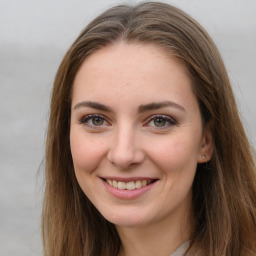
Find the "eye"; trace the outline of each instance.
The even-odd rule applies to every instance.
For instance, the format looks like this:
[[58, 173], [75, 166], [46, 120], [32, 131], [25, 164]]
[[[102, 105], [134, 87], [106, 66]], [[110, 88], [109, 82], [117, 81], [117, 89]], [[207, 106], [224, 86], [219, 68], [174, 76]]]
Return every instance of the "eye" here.
[[161, 127], [165, 126], [167, 122], [166, 119], [159, 117], [154, 119], [153, 118], [153, 122], [156, 127]]
[[162, 115], [157, 115], [150, 117], [150, 118], [146, 125], [151, 127], [160, 128], [167, 128], [176, 124], [177, 122], [172, 118], [168, 116]]
[[93, 127], [97, 128], [95, 127], [100, 127], [104, 126], [108, 124], [104, 117], [100, 115], [88, 115], [84, 117], [80, 120], [81, 125], [82, 124], [86, 124], [85, 125], [95, 128]]
[[91, 123], [96, 126], [100, 126], [104, 124], [104, 119], [100, 117], [95, 117], [91, 118]]

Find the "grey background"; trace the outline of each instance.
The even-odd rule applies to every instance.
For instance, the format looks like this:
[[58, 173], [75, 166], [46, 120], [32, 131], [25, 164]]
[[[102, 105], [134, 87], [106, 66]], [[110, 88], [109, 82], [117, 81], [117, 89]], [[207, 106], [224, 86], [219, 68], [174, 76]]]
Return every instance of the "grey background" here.
[[[48, 113], [50, 92], [55, 73], [64, 53], [85, 25], [94, 17], [108, 7], [124, 1], [80, 0], [0, 0], [0, 118], [1, 122], [0, 127], [0, 256], [17, 256], [42, 255], [42, 250], [40, 236], [40, 216], [42, 196], [42, 171], [37, 175], [39, 167], [44, 155], [44, 144]], [[234, 89], [241, 114], [251, 141], [256, 145], [256, 103], [255, 99], [256, 93], [256, 0], [217, 0], [213, 1], [199, 0], [187, 0], [173, 1], [164, 1], [171, 3], [185, 10], [201, 23], [214, 39], [224, 59]], [[134, 3], [139, 1], [126, 1], [126, 3]]]

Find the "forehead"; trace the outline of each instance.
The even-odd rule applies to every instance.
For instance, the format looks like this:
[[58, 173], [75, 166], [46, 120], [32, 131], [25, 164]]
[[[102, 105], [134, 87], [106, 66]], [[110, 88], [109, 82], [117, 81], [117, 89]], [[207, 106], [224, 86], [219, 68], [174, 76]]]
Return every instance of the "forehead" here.
[[119, 99], [123, 99], [131, 100], [135, 95], [143, 101], [162, 100], [166, 100], [167, 97], [173, 97], [178, 100], [188, 94], [189, 98], [194, 97], [192, 89], [191, 80], [185, 65], [175, 58], [160, 48], [154, 45], [118, 43], [103, 48], [90, 55], [82, 64], [76, 75], [73, 86], [72, 100], [83, 100], [83, 97], [89, 98], [89, 100], [94, 100], [93, 97], [100, 97], [104, 99], [115, 96], [115, 100]]
[[[107, 46], [106, 46], [89, 55], [84, 61], [78, 71], [77, 75], [81, 72], [81, 68], [83, 70], [87, 69], [89, 65], [91, 69], [90, 71], [96, 70], [99, 68], [104, 68], [107, 66], [110, 68], [130, 68], [135, 67], [136, 69], [139, 67], [140, 72], [146, 71], [154, 69], [155, 71], [159, 70], [158, 67], [161, 68], [163, 67], [158, 65], [161, 63], [165, 65], [169, 62], [175, 62], [175, 65], [178, 65], [180, 69], [189, 76], [188, 70], [183, 62], [170, 51], [168, 51], [157, 45], [153, 44], [145, 43], [147, 44], [139, 43], [134, 43], [118, 42]], [[150, 60], [152, 61], [145, 62], [145, 60]]]

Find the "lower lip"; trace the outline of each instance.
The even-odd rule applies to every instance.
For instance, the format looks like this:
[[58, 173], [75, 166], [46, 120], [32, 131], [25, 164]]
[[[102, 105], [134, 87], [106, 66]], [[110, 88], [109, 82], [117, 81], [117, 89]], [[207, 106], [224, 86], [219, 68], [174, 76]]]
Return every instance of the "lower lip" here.
[[153, 186], [158, 182], [156, 181], [148, 185], [138, 189], [132, 190], [123, 190], [110, 186], [104, 179], [103, 182], [108, 191], [111, 195], [120, 199], [130, 200], [135, 199], [141, 196], [153, 188]]

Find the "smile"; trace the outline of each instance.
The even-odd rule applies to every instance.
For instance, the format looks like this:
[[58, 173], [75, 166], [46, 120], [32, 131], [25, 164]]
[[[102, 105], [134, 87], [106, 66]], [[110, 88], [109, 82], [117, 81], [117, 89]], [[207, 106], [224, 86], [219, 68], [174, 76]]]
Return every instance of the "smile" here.
[[156, 180], [139, 180], [126, 182], [122, 181], [112, 180], [110, 179], [106, 179], [106, 182], [112, 187], [117, 188], [115, 189], [126, 190], [134, 190], [139, 189], [148, 185], [155, 181]]
[[100, 177], [103, 182], [107, 191], [113, 196], [119, 199], [126, 200], [133, 200], [140, 197], [144, 194], [148, 193], [148, 191], [152, 190], [158, 182], [160, 180], [148, 177], [136, 177], [132, 178], [132, 177], [128, 178], [114, 177], [103, 177], [105, 178]]

